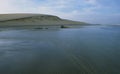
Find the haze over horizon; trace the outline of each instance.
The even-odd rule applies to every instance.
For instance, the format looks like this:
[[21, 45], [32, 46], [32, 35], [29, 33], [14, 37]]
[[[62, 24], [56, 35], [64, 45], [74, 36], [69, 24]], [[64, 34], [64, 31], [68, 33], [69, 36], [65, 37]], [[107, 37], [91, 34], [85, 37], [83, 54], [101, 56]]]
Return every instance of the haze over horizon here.
[[69, 19], [73, 20], [86, 22], [90, 23], [107, 24], [120, 24], [120, 0], [0, 0], [0, 14], [13, 13], [32, 13], [49, 14], [58, 16], [62, 18]]

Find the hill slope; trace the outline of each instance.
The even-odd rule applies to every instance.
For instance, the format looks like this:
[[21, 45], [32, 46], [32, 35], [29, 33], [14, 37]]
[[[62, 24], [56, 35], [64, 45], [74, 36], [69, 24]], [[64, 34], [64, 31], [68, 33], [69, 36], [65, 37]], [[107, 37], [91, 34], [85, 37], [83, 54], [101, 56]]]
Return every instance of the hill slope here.
[[56, 16], [51, 15], [37, 14], [0, 14], [0, 27], [5, 26], [31, 26], [40, 25], [38, 26], [45, 25], [50, 25], [48, 26], [53, 25], [59, 26], [62, 25], [86, 25], [89, 23], [79, 22], [68, 20], [62, 19]]

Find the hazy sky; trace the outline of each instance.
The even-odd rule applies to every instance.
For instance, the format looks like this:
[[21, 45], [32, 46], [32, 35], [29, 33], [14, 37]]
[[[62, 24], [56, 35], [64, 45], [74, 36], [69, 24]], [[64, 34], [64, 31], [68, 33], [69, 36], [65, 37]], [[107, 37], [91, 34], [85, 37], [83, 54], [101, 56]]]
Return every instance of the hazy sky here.
[[120, 24], [120, 0], [0, 0], [0, 11], [1, 15], [3, 13], [33, 13], [50, 14], [60, 16], [62, 18], [70, 19], [75, 20], [88, 22], [93, 23], [110, 24]]

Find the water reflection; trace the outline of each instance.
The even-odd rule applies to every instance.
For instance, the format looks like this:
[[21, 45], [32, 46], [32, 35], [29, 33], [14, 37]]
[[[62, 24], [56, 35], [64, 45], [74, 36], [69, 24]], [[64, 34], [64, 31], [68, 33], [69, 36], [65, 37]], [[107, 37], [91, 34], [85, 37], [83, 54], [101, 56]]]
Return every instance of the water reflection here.
[[58, 74], [56, 73], [65, 74], [119, 74], [120, 64], [119, 65], [120, 59], [119, 61], [120, 53], [120, 29], [118, 30], [114, 29], [115, 27], [111, 29], [106, 29], [110, 27], [97, 26], [93, 27], [92, 26], [90, 27], [86, 27], [74, 29], [70, 29], [52, 30], [17, 30], [1, 31], [0, 34], [0, 74], [41, 74], [39, 73], [46, 74]]

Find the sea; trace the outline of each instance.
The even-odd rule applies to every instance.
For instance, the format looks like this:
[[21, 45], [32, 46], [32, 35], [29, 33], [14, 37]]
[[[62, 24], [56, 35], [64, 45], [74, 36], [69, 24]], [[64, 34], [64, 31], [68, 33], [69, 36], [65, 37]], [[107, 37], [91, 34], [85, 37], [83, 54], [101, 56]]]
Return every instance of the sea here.
[[109, 26], [103, 25], [101, 26], [84, 26], [77, 28], [72, 28], [52, 29], [4, 29], [0, 28], [0, 74], [120, 74], [120, 26], [115, 26], [113, 25]]

